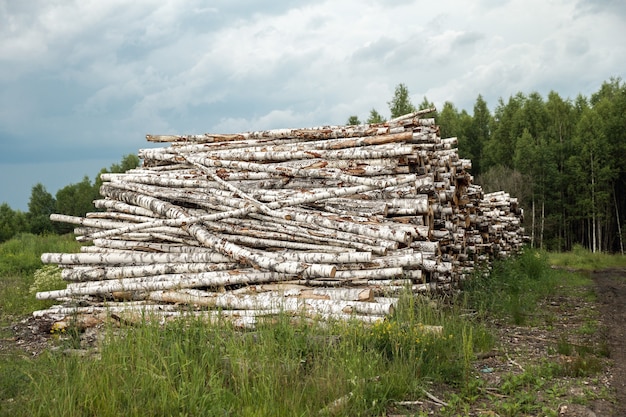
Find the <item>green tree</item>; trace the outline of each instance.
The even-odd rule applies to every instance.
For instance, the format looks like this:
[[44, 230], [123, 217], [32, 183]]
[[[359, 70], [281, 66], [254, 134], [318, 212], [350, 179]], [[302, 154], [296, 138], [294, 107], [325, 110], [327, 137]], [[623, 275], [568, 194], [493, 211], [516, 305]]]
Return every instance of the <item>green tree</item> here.
[[385, 120], [379, 112], [373, 108], [370, 110], [370, 114], [367, 120], [368, 125], [369, 124], [376, 124], [383, 123], [386, 121]]
[[[81, 182], [65, 186], [56, 193], [56, 212], [63, 214], [80, 217], [84, 217], [87, 213], [96, 210], [92, 202], [100, 196], [86, 175]], [[61, 233], [65, 233], [69, 232], [73, 229], [73, 225], [64, 224], [60, 224], [56, 227]]]
[[19, 233], [27, 231], [27, 227], [25, 214], [20, 211], [15, 211], [6, 203], [0, 204], [0, 242], [2, 242], [10, 239]]
[[611, 151], [605, 131], [603, 119], [596, 108], [588, 108], [581, 116], [578, 122], [574, 142], [577, 154], [575, 160], [578, 166], [582, 191], [579, 204], [585, 211], [582, 217], [584, 228], [583, 240], [593, 252], [599, 251], [607, 248], [603, 244], [603, 233], [606, 229], [611, 202], [612, 184], [616, 173], [612, 162]]
[[123, 173], [127, 171], [138, 167], [140, 163], [139, 157], [135, 154], [128, 154], [124, 156], [119, 164], [112, 164], [110, 168], [109, 167], [109, 172], [114, 173]]
[[601, 128], [608, 148], [607, 160], [603, 168], [610, 167], [610, 175], [607, 179], [610, 189], [609, 204], [612, 210], [605, 215], [605, 229], [601, 245], [605, 250], [618, 251], [624, 254], [624, 244], [625, 234], [623, 226], [625, 220], [626, 206], [626, 158], [623, 157], [626, 153], [626, 84], [619, 78], [614, 77], [602, 84], [599, 91], [591, 96], [590, 103], [597, 112], [602, 122]]
[[438, 116], [437, 121], [440, 127], [440, 134], [442, 138], [457, 137], [460, 135], [460, 131], [459, 127], [460, 123], [460, 115], [457, 109], [452, 102], [446, 101], [443, 106], [442, 110], [440, 111]]
[[483, 148], [490, 138], [491, 132], [492, 117], [485, 101], [481, 95], [479, 95], [474, 105], [473, 116], [468, 131], [466, 132], [467, 146], [470, 157], [472, 160], [472, 173], [478, 176], [481, 172], [481, 165], [483, 158]]
[[570, 223], [570, 215], [567, 201], [572, 198], [575, 200], [576, 196], [569, 196], [567, 192], [568, 179], [566, 162], [572, 152], [572, 139], [575, 127], [574, 107], [571, 101], [562, 99], [557, 92], [551, 91], [545, 104], [547, 116], [546, 136], [547, 142], [553, 151], [557, 171], [551, 183], [553, 197], [550, 201], [549, 217], [555, 228], [553, 235], [555, 242], [552, 246], [558, 250], [570, 250], [573, 244]]
[[422, 110], [435, 108], [435, 106], [433, 102], [429, 101], [427, 97], [425, 95], [422, 101], [418, 107], [418, 110]]
[[484, 146], [484, 159], [481, 163], [483, 171], [490, 167], [498, 165], [513, 168], [513, 156], [517, 138], [521, 136], [523, 132], [523, 128], [520, 121], [522, 107], [525, 100], [525, 96], [521, 92], [514, 96], [511, 96], [506, 104], [500, 99], [494, 113], [494, 120], [491, 137]]
[[524, 203], [531, 200], [531, 196], [530, 183], [526, 177], [516, 170], [499, 165], [489, 169], [487, 172], [483, 173], [476, 177], [476, 183], [481, 185], [484, 191], [489, 193], [499, 191], [507, 191], [512, 197], [517, 198], [519, 202]]
[[360, 125], [361, 123], [357, 115], [351, 115], [348, 119], [347, 121], [347, 125]]
[[27, 216], [28, 227], [31, 233], [38, 234], [48, 233], [56, 231], [54, 225], [50, 219], [50, 215], [55, 212], [56, 206], [56, 202], [54, 198], [41, 183], [37, 183], [32, 189], [28, 205], [29, 210]]
[[[540, 150], [535, 140], [530, 133], [528, 129], [525, 129], [522, 135], [517, 140], [514, 155], [514, 161], [515, 169], [522, 173], [528, 180], [530, 188], [530, 193], [531, 225], [530, 229], [531, 233], [531, 244], [534, 246], [537, 241], [536, 236], [537, 229], [536, 216], [536, 196], [537, 191], [535, 186], [535, 182], [537, 173], [537, 159], [539, 158]], [[539, 246], [543, 245], [541, 239], [539, 239]]]
[[472, 154], [472, 150], [470, 144], [469, 137], [473, 122], [473, 118], [466, 110], [462, 110], [458, 116], [456, 129], [457, 129], [455, 136], [458, 138], [458, 148], [459, 156], [462, 158], [471, 160], [472, 164], [472, 171], [474, 171], [473, 165], [476, 163], [474, 156]]
[[135, 154], [128, 154], [124, 156], [119, 164], [117, 163], [112, 164], [109, 168], [102, 168], [96, 177], [94, 184], [95, 195], [99, 195], [99, 191], [102, 181], [100, 175], [104, 173], [124, 173], [132, 169], [136, 168], [140, 165], [140, 161], [139, 157]]
[[407, 114], [415, 112], [416, 110], [415, 106], [411, 102], [409, 95], [409, 91], [406, 85], [401, 83], [396, 86], [393, 98], [388, 103], [392, 119]]

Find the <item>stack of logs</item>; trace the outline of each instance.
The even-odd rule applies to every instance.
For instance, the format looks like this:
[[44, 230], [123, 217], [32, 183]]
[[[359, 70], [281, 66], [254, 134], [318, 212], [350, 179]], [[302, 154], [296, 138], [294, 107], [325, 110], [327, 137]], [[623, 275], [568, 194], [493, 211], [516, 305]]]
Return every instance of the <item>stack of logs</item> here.
[[33, 314], [61, 320], [67, 315], [154, 314], [163, 317], [192, 314], [214, 319], [230, 318], [240, 326], [253, 326], [259, 317], [284, 312], [323, 318], [379, 320], [392, 313], [398, 294], [406, 290], [416, 293], [455, 289], [478, 265], [517, 251], [523, 243], [522, 210], [506, 192], [484, 194], [467, 171], [472, 162], [458, 157], [456, 138], [442, 139], [434, 119], [423, 117], [433, 109], [407, 115], [382, 124], [271, 130], [227, 135], [147, 136], [148, 141], [169, 144], [139, 151], [142, 167], [119, 174], [102, 174], [101, 200], [93, 202], [99, 210], [82, 217], [51, 215], [52, 220], [76, 224], [75, 233], [79, 241], [92, 242], [76, 254], [46, 253], [41, 261], [60, 265], [67, 289], [37, 293], [38, 299], [55, 299], [63, 303]]

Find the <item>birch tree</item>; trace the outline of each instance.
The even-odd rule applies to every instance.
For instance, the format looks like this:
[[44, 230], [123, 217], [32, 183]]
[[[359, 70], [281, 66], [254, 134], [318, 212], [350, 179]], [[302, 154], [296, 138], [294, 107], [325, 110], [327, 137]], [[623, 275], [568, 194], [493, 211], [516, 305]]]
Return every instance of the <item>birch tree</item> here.
[[385, 119], [383, 117], [376, 109], [372, 108], [370, 111], [369, 118], [368, 116], [367, 123], [370, 124], [375, 124], [384, 123]]
[[56, 208], [56, 202], [54, 198], [40, 182], [31, 188], [32, 190], [28, 205], [29, 210], [27, 216], [29, 227], [31, 233], [38, 234], [55, 231], [55, 227], [49, 218], [51, 214], [55, 212]]
[[485, 170], [492, 166], [501, 165], [512, 168], [513, 166], [513, 151], [515, 148], [517, 138], [519, 138], [523, 132], [520, 121], [520, 114], [525, 98], [524, 94], [520, 93], [510, 97], [507, 103], [500, 99], [494, 113], [494, 126], [492, 134], [486, 145], [485, 152], [485, 159], [482, 164]]
[[472, 174], [477, 175], [482, 172], [483, 148], [490, 138], [491, 132], [491, 121], [492, 117], [485, 101], [480, 94], [474, 103], [473, 114], [467, 135], [467, 140], [469, 153], [468, 158], [472, 159]]
[[347, 125], [360, 125], [361, 123], [357, 115], [351, 115], [348, 119], [347, 121]]
[[415, 112], [417, 110], [411, 102], [408, 88], [405, 84], [401, 83], [396, 86], [393, 98], [388, 103], [392, 119], [403, 115]]
[[554, 163], [557, 172], [552, 180], [553, 194], [551, 213], [556, 225], [555, 237], [556, 243], [555, 249], [560, 250], [571, 248], [572, 242], [572, 237], [570, 232], [568, 207], [567, 202], [570, 197], [567, 193], [567, 182], [566, 161], [572, 151], [572, 138], [574, 133], [575, 123], [573, 105], [570, 100], [563, 100], [556, 91], [551, 91], [545, 104], [548, 120], [546, 128], [547, 140], [553, 150]]

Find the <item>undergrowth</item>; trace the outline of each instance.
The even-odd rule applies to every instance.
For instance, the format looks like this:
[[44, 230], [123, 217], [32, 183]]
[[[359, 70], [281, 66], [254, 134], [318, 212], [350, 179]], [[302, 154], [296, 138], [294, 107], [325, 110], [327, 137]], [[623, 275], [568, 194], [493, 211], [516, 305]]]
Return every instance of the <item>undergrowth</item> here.
[[[61, 288], [65, 284], [56, 279], [51, 279], [58, 269], [54, 266], [44, 266], [40, 259], [42, 253], [51, 252], [69, 253], [78, 252], [81, 244], [75, 241], [73, 235], [54, 235], [38, 236], [30, 234], [21, 234], [0, 245], [0, 277], [1, 281], [0, 290], [0, 323], [12, 317], [27, 315], [38, 309], [48, 308], [53, 302], [36, 300], [31, 290], [44, 290]], [[44, 268], [40, 278], [39, 285], [34, 286], [36, 273], [40, 268]]]
[[487, 315], [494, 315], [506, 318], [516, 325], [525, 324], [532, 318], [536, 308], [537, 302], [553, 292], [559, 283], [559, 272], [551, 269], [548, 263], [548, 258], [546, 253], [529, 249], [524, 249], [515, 260], [507, 259], [495, 261], [489, 273], [478, 271], [473, 278], [465, 282], [463, 295], [467, 306], [476, 310], [482, 318]]
[[549, 253], [549, 258], [550, 264], [560, 267], [578, 270], [594, 270], [610, 268], [626, 268], [626, 256], [622, 255], [613, 255], [599, 252], [594, 253], [580, 245], [574, 245], [572, 251], [568, 252], [555, 252]]
[[[142, 323], [120, 327], [110, 322], [104, 331], [104, 340], [91, 352], [79, 355], [72, 353], [81, 343], [79, 329], [73, 329], [58, 349], [47, 350], [36, 358], [5, 351], [0, 359], [0, 415], [23, 416], [66, 416], [70, 415], [127, 416], [164, 415], [193, 416], [314, 416], [333, 415], [382, 416], [397, 401], [423, 400], [431, 386], [448, 386], [457, 392], [441, 410], [446, 415], [462, 415], [472, 403], [485, 396], [486, 389], [476, 377], [473, 365], [477, 354], [497, 349], [497, 342], [485, 319], [497, 316], [516, 324], [532, 324], [537, 303], [563, 284], [563, 275], [549, 267], [549, 254], [525, 249], [518, 257], [496, 262], [488, 274], [480, 273], [466, 282], [461, 293], [453, 299], [403, 294], [393, 315], [377, 323], [312, 321], [306, 318], [283, 314], [258, 324], [255, 330], [235, 329], [228, 322], [208, 323], [194, 316], [163, 323], [146, 317]], [[0, 246], [0, 270], [12, 272], [2, 276], [3, 284], [0, 291], [2, 321], [12, 314], [25, 314], [41, 307], [28, 292], [34, 281], [33, 273], [42, 266], [38, 259], [42, 252], [74, 252], [78, 247], [70, 238], [36, 237], [25, 235]], [[547, 363], [539, 369], [504, 377], [499, 395], [508, 397], [506, 401], [493, 396], [499, 416], [538, 413], [551, 414], [537, 405], [535, 391], [548, 387], [544, 382], [551, 377], [591, 375], [601, 366], [593, 354], [565, 340], [556, 347], [568, 361]], [[43, 270], [40, 285], [57, 285], [51, 279], [57, 272]], [[7, 299], [12, 297], [17, 301], [7, 307]]]

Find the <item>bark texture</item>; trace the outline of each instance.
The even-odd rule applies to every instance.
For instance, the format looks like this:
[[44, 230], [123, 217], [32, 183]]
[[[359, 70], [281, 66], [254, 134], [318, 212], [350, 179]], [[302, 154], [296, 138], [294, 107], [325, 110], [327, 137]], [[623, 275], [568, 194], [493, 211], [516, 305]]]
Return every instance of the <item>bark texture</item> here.
[[75, 254], [49, 253], [42, 255], [42, 262], [61, 265], [63, 278], [69, 282], [66, 289], [38, 293], [36, 298], [57, 300], [60, 304], [33, 314], [54, 316], [62, 321], [67, 314], [136, 313], [141, 312], [166, 316], [197, 314], [212, 320], [218, 313], [245, 327], [253, 326], [257, 318], [281, 311], [321, 318], [356, 318], [370, 323], [392, 313], [399, 291], [419, 293], [454, 290], [477, 266], [517, 251], [526, 239], [520, 225], [523, 214], [515, 198], [504, 191], [488, 194], [472, 182], [470, 161], [458, 157], [455, 138], [441, 138], [435, 120], [423, 117], [433, 110], [422, 110], [381, 124], [354, 126], [326, 126], [302, 129], [285, 129], [229, 134], [181, 135], [148, 135], [147, 140], [164, 146], [139, 150], [142, 166], [124, 173], [102, 174], [101, 198], [93, 203], [100, 210], [81, 217], [53, 214], [50, 219], [76, 225], [77, 240], [91, 243]]

